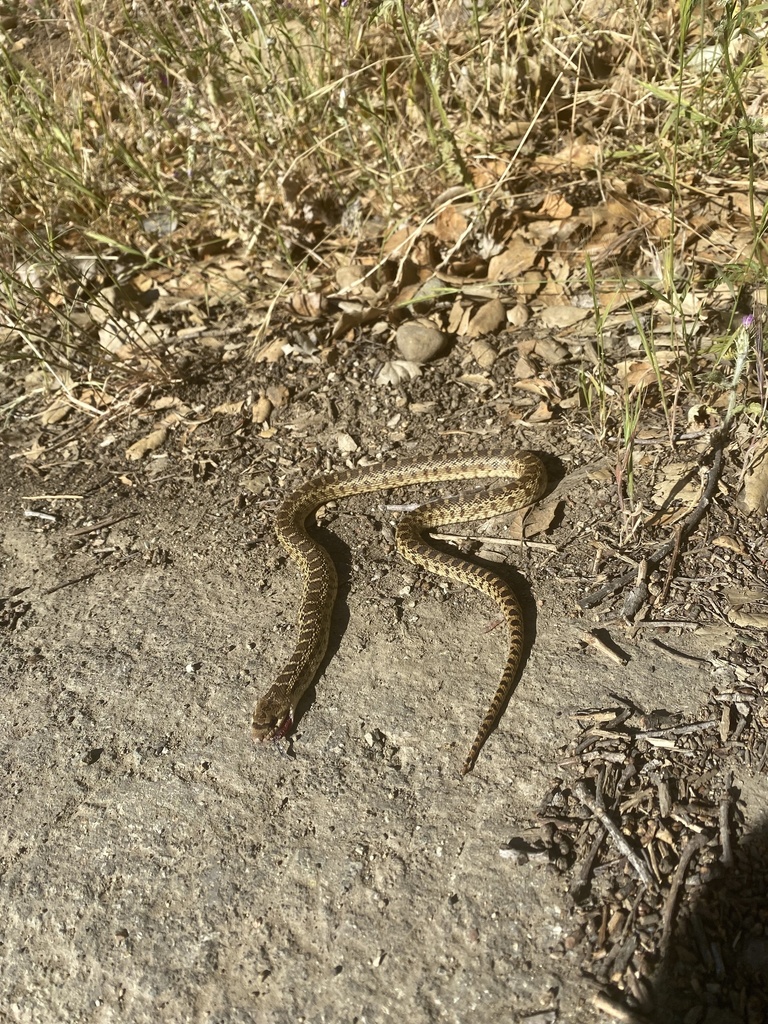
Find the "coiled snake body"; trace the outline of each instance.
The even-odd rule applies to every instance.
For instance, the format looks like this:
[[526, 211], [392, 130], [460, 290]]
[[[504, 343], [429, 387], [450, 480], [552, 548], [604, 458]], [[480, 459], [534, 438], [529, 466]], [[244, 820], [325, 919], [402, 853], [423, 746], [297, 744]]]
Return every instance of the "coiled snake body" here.
[[444, 577], [468, 584], [490, 596], [501, 609], [509, 631], [509, 654], [499, 685], [463, 766], [462, 775], [470, 771], [514, 683], [522, 652], [523, 620], [519, 602], [512, 588], [492, 571], [430, 546], [423, 538], [423, 531], [436, 526], [491, 517], [535, 503], [546, 488], [546, 473], [540, 460], [530, 451], [449, 456], [428, 461], [404, 461], [322, 475], [308, 481], [283, 500], [276, 517], [276, 531], [281, 544], [298, 565], [303, 577], [303, 592], [298, 620], [298, 640], [294, 652], [272, 686], [253, 708], [252, 737], [260, 741], [282, 737], [291, 729], [299, 702], [316, 675], [327, 648], [337, 584], [336, 570], [329, 553], [306, 533], [305, 521], [319, 506], [338, 498], [411, 484], [486, 478], [509, 478], [512, 482], [502, 489], [433, 502], [401, 516], [396, 529], [396, 545], [403, 557]]

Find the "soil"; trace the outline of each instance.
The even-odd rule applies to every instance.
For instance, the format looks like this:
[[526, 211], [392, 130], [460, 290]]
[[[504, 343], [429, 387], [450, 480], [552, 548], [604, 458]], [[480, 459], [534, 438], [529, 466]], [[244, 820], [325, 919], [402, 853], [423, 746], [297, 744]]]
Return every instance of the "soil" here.
[[[372, 384], [377, 351], [338, 346], [330, 363], [322, 351], [255, 366], [211, 348], [179, 382], [147, 389], [119, 417], [93, 424], [76, 412], [50, 428], [18, 419], [6, 435], [0, 528], [4, 604], [0, 606], [3, 795], [0, 1017], [16, 1022], [343, 1022], [596, 1021], [596, 984], [583, 975], [578, 956], [558, 953], [572, 926], [567, 877], [549, 860], [505, 856], [513, 839], [538, 835], [537, 813], [583, 709], [624, 706], [694, 715], [713, 687], [712, 650], [726, 648], [737, 631], [709, 620], [709, 629], [668, 628], [665, 641], [685, 662], [655, 647], [651, 629], [627, 632], [615, 602], [583, 617], [575, 601], [627, 565], [605, 561], [622, 525], [607, 453], [591, 440], [582, 417], [527, 424], [531, 400], [513, 389], [502, 358], [482, 386], [461, 380], [461, 353], [454, 353], [397, 388]], [[552, 516], [530, 547], [468, 546], [507, 574], [521, 592], [530, 645], [517, 689], [470, 776], [459, 769], [499, 677], [506, 645], [495, 611], [481, 594], [423, 574], [397, 557], [391, 541], [393, 516], [379, 494], [350, 500], [326, 512], [318, 529], [340, 568], [342, 583], [330, 651], [289, 743], [254, 747], [249, 737], [250, 708], [289, 654], [300, 591], [297, 576], [271, 529], [276, 500], [314, 471], [385, 457], [498, 445], [541, 451], [550, 470]], [[158, 424], [169, 396], [186, 403], [160, 448], [136, 462], [124, 453]], [[286, 389], [266, 428], [250, 422], [250, 402], [270, 387]], [[626, 660], [623, 666], [582, 639], [598, 622]], [[753, 821], [766, 797], [765, 775], [748, 786], [745, 816]], [[504, 517], [463, 532], [475, 537], [505, 537]], [[690, 582], [669, 605], [677, 621], [692, 603]], [[697, 538], [699, 548], [726, 515], [718, 506]], [[212, 415], [216, 405], [240, 400], [247, 414]], [[651, 550], [663, 532], [642, 537]]]

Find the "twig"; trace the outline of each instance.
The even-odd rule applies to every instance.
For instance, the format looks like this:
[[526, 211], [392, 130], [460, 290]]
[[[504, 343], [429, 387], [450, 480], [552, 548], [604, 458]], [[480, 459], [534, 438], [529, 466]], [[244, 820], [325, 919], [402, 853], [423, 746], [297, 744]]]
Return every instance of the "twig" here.
[[682, 525], [678, 523], [675, 528], [674, 545], [664, 585], [656, 603], [661, 607], [666, 603], [675, 570], [680, 556], [682, 540]]
[[719, 803], [719, 826], [721, 850], [720, 860], [725, 868], [732, 868], [734, 861], [730, 830], [731, 789], [733, 782], [733, 772], [728, 772], [723, 780], [724, 786], [724, 794]]
[[484, 545], [507, 546], [518, 546], [548, 551], [557, 551], [557, 545], [545, 542], [537, 542], [525, 539], [502, 538], [492, 537], [475, 537], [457, 534], [435, 533], [429, 533], [430, 538], [439, 541], [459, 543], [471, 541]]
[[646, 739], [652, 737], [660, 737], [671, 734], [676, 735], [684, 735], [704, 731], [718, 724], [714, 718], [709, 720], [683, 725], [675, 725], [663, 728], [640, 731], [634, 734], [634, 739]]
[[109, 526], [113, 525], [138, 514], [131, 511], [111, 516], [92, 524], [73, 529], [67, 532], [67, 538], [73, 538], [83, 536]]
[[661, 958], [667, 958], [672, 931], [674, 913], [678, 895], [683, 885], [688, 866], [694, 855], [709, 843], [710, 839], [709, 835], [703, 831], [689, 839], [680, 855], [680, 859], [672, 879], [670, 889], [666, 898], [662, 915], [663, 927], [659, 950]]
[[572, 789], [577, 797], [593, 814], [604, 828], [618, 849], [633, 867], [643, 883], [649, 888], [654, 890], [658, 887], [644, 859], [629, 844], [620, 830], [611, 819], [602, 803], [592, 796], [583, 780], [578, 780]]
[[575, 902], [580, 902], [587, 894], [589, 877], [592, 871], [593, 865], [606, 834], [605, 830], [601, 827], [595, 837], [582, 863], [577, 876], [572, 881], [569, 887], [569, 893]]
[[[706, 513], [717, 486], [722, 468], [725, 434], [721, 433], [713, 443], [714, 447], [713, 459], [702, 495], [696, 507], [679, 525], [679, 530], [647, 558], [648, 569], [652, 571], [680, 544], [692, 533]], [[600, 603], [607, 597], [620, 590], [637, 578], [637, 570], [633, 569], [610, 582], [600, 589], [577, 600], [577, 604], [583, 609], [588, 609]]]
[[102, 570], [99, 568], [72, 579], [70, 579], [42, 592], [42, 596], [48, 596], [56, 592], [69, 586], [77, 584], [88, 580], [97, 575]]
[[627, 665], [629, 660], [628, 658], [620, 654], [614, 649], [610, 647], [596, 635], [594, 631], [590, 631], [583, 634], [581, 639], [587, 645], [592, 646], [610, 660], [623, 667]]
[[613, 1001], [603, 994], [592, 996], [591, 1002], [595, 1008], [623, 1024], [638, 1024], [648, 1018], [640, 1017]]

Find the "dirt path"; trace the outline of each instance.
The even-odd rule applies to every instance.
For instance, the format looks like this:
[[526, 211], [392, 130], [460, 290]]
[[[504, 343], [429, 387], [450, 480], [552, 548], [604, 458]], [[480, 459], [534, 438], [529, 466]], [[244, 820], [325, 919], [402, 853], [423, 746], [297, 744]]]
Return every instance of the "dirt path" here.
[[[489, 740], [473, 774], [462, 780], [458, 771], [504, 661], [504, 638], [486, 601], [475, 592], [435, 582], [393, 556], [387, 516], [377, 499], [357, 499], [324, 519], [323, 530], [344, 577], [332, 652], [287, 752], [252, 746], [248, 734], [250, 705], [271, 680], [290, 646], [299, 586], [271, 534], [272, 493], [297, 481], [303, 457], [276, 482], [271, 441], [247, 457], [223, 439], [206, 475], [203, 456], [177, 435], [152, 467], [135, 469], [122, 454], [145, 426], [101, 456], [95, 446], [63, 451], [43, 475], [35, 460], [7, 462], [1, 524], [5, 617], [0, 642], [5, 681], [1, 702], [4, 823], [0, 907], [5, 952], [0, 981], [0, 1000], [9, 1021], [254, 1022], [507, 1021], [595, 1021], [591, 984], [581, 979], [577, 957], [551, 955], [571, 932], [564, 877], [544, 858], [517, 859], [500, 853], [514, 838], [538, 836], [536, 815], [567, 743], [575, 737], [575, 711], [617, 703], [690, 712], [705, 700], [712, 681], [706, 664], [661, 655], [642, 631], [633, 640], [616, 633], [630, 660], [624, 668], [581, 642], [588, 623], [575, 614], [575, 600], [589, 587], [593, 522], [611, 514], [594, 479], [571, 476], [563, 433], [538, 434], [537, 448], [560, 451], [559, 511], [541, 549], [504, 549], [496, 555], [517, 567], [531, 640], [530, 657], [500, 727]], [[708, 659], [713, 639], [688, 633], [674, 637], [675, 648]]]

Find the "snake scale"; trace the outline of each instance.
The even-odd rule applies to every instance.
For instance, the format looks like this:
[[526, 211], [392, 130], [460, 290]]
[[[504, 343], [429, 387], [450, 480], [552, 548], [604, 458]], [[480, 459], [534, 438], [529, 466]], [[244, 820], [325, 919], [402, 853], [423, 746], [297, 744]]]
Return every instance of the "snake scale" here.
[[489, 570], [431, 546], [423, 537], [424, 531], [441, 525], [488, 518], [536, 503], [546, 487], [546, 472], [539, 458], [531, 452], [498, 452], [469, 455], [456, 454], [432, 459], [394, 462], [313, 477], [293, 492], [279, 506], [275, 526], [280, 543], [299, 567], [303, 578], [303, 592], [298, 620], [298, 638], [295, 650], [270, 689], [255, 703], [251, 734], [258, 741], [281, 738], [291, 729], [300, 701], [313, 680], [326, 653], [337, 586], [337, 574], [329, 553], [306, 532], [305, 524], [310, 515], [327, 502], [349, 496], [411, 484], [499, 478], [512, 481], [503, 488], [432, 502], [401, 516], [396, 529], [396, 546], [405, 559], [450, 579], [468, 584], [492, 598], [502, 611], [509, 633], [509, 656], [496, 692], [464, 762], [461, 774], [469, 772], [494, 725], [515, 680], [523, 646], [523, 616], [514, 590], [500, 577]]

